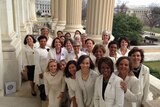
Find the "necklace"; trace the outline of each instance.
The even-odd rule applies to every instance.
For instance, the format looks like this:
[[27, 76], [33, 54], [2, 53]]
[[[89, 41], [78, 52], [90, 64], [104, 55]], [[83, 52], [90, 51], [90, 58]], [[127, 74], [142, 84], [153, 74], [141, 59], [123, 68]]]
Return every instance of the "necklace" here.
[[54, 72], [50, 72], [51, 76], [54, 76], [58, 73], [56, 72], [52, 73]]

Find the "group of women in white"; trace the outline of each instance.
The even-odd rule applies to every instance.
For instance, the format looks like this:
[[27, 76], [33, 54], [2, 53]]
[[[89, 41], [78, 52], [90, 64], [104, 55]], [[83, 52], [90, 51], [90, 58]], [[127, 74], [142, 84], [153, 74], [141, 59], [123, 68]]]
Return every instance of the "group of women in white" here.
[[[109, 41], [111, 34], [105, 30], [102, 34], [102, 44], [95, 44], [92, 39], [87, 38], [86, 33], [82, 34], [77, 30], [74, 37], [74, 42], [72, 41], [70, 33], [66, 33], [64, 36], [62, 31], [57, 31], [57, 37], [52, 40], [48, 35], [48, 28], [41, 28], [41, 36], [38, 37], [38, 47], [35, 47], [35, 40], [32, 35], [27, 35], [24, 40], [25, 47], [24, 50], [24, 69], [28, 69], [28, 76], [30, 81], [31, 87], [31, 94], [36, 97], [35, 84], [39, 86], [44, 86], [42, 90], [40, 87], [40, 96], [42, 100], [49, 100], [48, 107], [59, 107], [63, 106], [72, 107], [143, 107], [144, 102], [148, 101], [149, 87], [149, 68], [142, 64], [144, 58], [144, 54], [143, 50], [136, 47], [129, 49], [129, 41], [127, 38], [123, 37], [119, 39], [118, 44], [114, 41]], [[64, 99], [69, 99], [69, 101], [65, 102], [64, 103]], [[69, 96], [66, 96], [68, 92]]]

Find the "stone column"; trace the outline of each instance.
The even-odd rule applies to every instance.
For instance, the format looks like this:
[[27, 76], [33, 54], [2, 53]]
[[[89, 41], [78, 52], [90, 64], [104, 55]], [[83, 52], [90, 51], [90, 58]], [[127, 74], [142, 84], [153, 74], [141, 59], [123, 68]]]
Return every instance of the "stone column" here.
[[58, 21], [56, 27], [56, 32], [59, 30], [63, 31], [65, 27], [66, 21], [66, 0], [59, 0], [58, 3], [58, 10], [59, 12], [58, 17]]
[[30, 15], [31, 9], [29, 8], [30, 6], [30, 0], [25, 0], [25, 5], [24, 3], [25, 7], [25, 12], [26, 16], [25, 14], [26, 20], [26, 26], [27, 34], [32, 34], [32, 27], [33, 25], [31, 21]]
[[53, 22], [54, 16], [54, 0], [51, 0], [51, 16]]
[[82, 15], [82, 0], [67, 0], [67, 5], [66, 20], [66, 26], [64, 30], [66, 32], [70, 32], [72, 34], [77, 30], [81, 30], [79, 31], [83, 32], [85, 31], [81, 28], [83, 28], [81, 22], [82, 17], [81, 19]]
[[24, 11], [25, 13], [24, 7], [25, 9], [24, 5], [24, 1], [26, 0], [19, 0], [18, 4], [19, 2], [19, 18], [20, 26], [21, 38], [22, 42], [23, 41], [25, 36], [27, 33], [25, 26], [25, 15]]
[[30, 10], [31, 16], [31, 21], [37, 21], [36, 15], [35, 4], [35, 0], [30, 0], [30, 4], [31, 12]]
[[52, 26], [52, 28], [54, 31], [58, 20], [58, 0], [54, 0], [54, 4], [53, 2], [54, 6], [54, 14]]
[[[101, 39], [101, 33], [104, 31], [102, 30], [107, 30], [111, 32], [112, 32], [112, 24], [113, 20], [114, 6], [115, 0], [88, 0], [87, 9], [87, 20], [86, 31], [88, 35], [92, 38], [94, 38], [95, 41], [100, 41]], [[113, 39], [113, 37], [110, 38]]]
[[18, 4], [17, 0], [11, 1], [4, 0], [0, 0], [0, 21], [1, 34], [2, 42], [2, 50], [3, 58], [2, 62], [4, 63], [3, 70], [3, 86], [5, 82], [12, 81], [16, 82], [17, 88], [18, 89], [20, 85], [20, 71], [19, 62], [21, 55], [20, 56], [21, 46], [21, 42], [19, 38], [20, 33], [19, 35], [18, 24], [18, 16], [19, 18], [18, 11]]
[[4, 75], [3, 72], [4, 72], [3, 67], [3, 58], [2, 45], [1, 32], [1, 28], [0, 30], [0, 96], [3, 96], [4, 94], [4, 86], [3, 82], [4, 84], [3, 75]]

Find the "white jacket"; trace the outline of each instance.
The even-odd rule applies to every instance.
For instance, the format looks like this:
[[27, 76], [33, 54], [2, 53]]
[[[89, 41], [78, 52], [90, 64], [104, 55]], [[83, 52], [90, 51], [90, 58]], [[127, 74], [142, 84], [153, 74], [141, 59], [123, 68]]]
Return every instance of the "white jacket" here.
[[103, 85], [102, 87], [103, 81], [103, 75], [100, 75], [97, 79], [95, 85], [94, 100], [94, 107], [123, 107], [124, 99], [124, 92], [121, 88], [120, 86], [120, 82], [123, 81], [122, 79], [113, 73], [112, 74], [109, 80], [109, 81], [105, 90], [104, 96], [104, 100], [102, 96], [102, 91]]

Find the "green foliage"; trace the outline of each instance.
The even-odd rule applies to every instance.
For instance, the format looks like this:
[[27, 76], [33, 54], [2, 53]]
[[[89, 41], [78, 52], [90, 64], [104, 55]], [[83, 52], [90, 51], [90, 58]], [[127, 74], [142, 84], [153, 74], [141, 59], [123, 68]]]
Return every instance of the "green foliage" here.
[[144, 64], [150, 68], [150, 74], [151, 74], [156, 77], [160, 79], [160, 68], [159, 64], [160, 66], [160, 61], [147, 61], [149, 62], [144, 62]]
[[139, 19], [138, 19], [134, 16], [130, 16], [126, 14], [122, 13], [119, 13], [114, 15], [113, 24], [113, 30], [112, 32], [116, 40], [118, 40], [119, 37], [128, 37], [131, 42], [131, 45], [136, 45], [140, 44], [141, 40], [142, 42], [142, 37], [139, 35], [141, 34], [143, 25], [142, 24]]
[[39, 9], [36, 13], [37, 16], [41, 16], [42, 13]]

